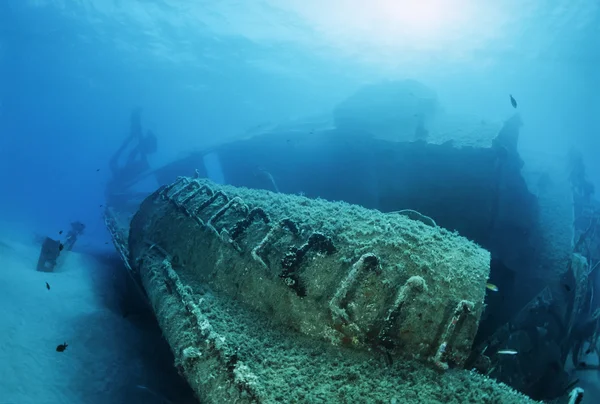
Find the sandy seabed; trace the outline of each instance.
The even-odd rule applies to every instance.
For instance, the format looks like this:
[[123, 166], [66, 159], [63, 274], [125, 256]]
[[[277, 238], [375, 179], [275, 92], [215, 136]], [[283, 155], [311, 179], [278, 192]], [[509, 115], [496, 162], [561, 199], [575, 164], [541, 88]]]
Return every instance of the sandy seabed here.
[[[0, 404], [94, 404], [99, 403], [190, 404], [197, 403], [190, 389], [173, 368], [173, 358], [151, 312], [137, 292], [116, 253], [93, 255], [69, 252], [56, 272], [48, 273], [35, 271], [41, 246], [11, 240], [0, 236]], [[595, 403], [600, 395], [600, 370], [578, 371], [579, 385], [587, 391], [583, 403]], [[66, 342], [68, 346], [64, 352], [56, 352], [57, 346]]]
[[[29, 245], [0, 238], [0, 404], [37, 404], [154, 403], [196, 403], [190, 389], [174, 370], [172, 356], [151, 313], [133, 287], [122, 264], [115, 253], [100, 257], [69, 252], [57, 272], [49, 273], [35, 271], [41, 246], [33, 244]], [[57, 352], [57, 346], [66, 342], [68, 346], [64, 352]]]

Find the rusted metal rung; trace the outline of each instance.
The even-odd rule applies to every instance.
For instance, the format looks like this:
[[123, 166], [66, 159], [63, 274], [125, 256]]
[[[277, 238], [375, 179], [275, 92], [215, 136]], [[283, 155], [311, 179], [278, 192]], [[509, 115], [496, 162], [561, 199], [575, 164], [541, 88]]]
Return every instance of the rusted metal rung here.
[[[206, 222], [206, 226], [213, 230], [217, 235], [221, 236], [220, 232], [214, 227], [213, 223], [226, 213], [230, 209], [238, 207], [241, 212], [245, 215], [247, 215], [249, 210], [248, 206], [244, 202], [240, 197], [234, 197], [228, 202], [220, 209]], [[226, 230], [224, 231], [228, 234]]]
[[270, 218], [262, 208], [258, 207], [253, 209], [249, 212], [245, 218], [237, 222], [234, 226], [229, 229], [229, 233], [231, 234], [232, 241], [236, 240], [241, 234], [247, 230], [247, 229], [257, 217], [261, 219], [266, 224], [270, 224]]
[[388, 310], [377, 338], [379, 343], [387, 344], [386, 340], [387, 340], [392, 332], [398, 318], [404, 308], [405, 304], [413, 299], [416, 295], [427, 291], [427, 285], [424, 279], [419, 276], [412, 276], [399, 288], [394, 301]]
[[271, 228], [264, 237], [252, 250], [251, 255], [253, 259], [257, 261], [266, 269], [268, 269], [268, 265], [264, 261], [261, 255], [264, 248], [269, 244], [271, 244], [272, 240], [278, 232], [282, 230], [282, 227], [280, 223], [276, 224], [278, 225], [272, 226], [267, 225], [267, 228]]
[[366, 253], [361, 256], [352, 266], [345, 279], [340, 284], [329, 304], [329, 308], [331, 312], [334, 322], [350, 323], [350, 320], [344, 307], [342, 307], [342, 302], [345, 298], [350, 290], [355, 287], [360, 274], [364, 271], [379, 266], [379, 259], [374, 253]]
[[189, 185], [190, 188], [193, 188], [190, 193], [189, 191], [186, 196], [181, 197], [178, 202], [179, 204], [180, 205], [185, 207], [191, 199], [195, 197], [200, 189], [200, 186], [198, 182], [194, 180], [192, 180]]
[[186, 199], [185, 204], [186, 208], [192, 215], [202, 203], [207, 200], [199, 197], [202, 195], [206, 195], [211, 198], [214, 194], [214, 191], [209, 187], [203, 184], [187, 201]]
[[[200, 226], [205, 227], [206, 225], [204, 221], [199, 217], [196, 215], [192, 214], [188, 215], [195, 220]], [[186, 210], [186, 212], [187, 212], [189, 213], [190, 212]]]
[[264, 261], [261, 255], [262, 251], [266, 246], [266, 245], [271, 243], [271, 239], [273, 239], [278, 230], [280, 230], [280, 226], [277, 225], [270, 228], [270, 229], [260, 243], [254, 247], [251, 253], [252, 258], [257, 261], [266, 269], [268, 269], [268, 265]]
[[330, 255], [337, 251], [330, 237], [318, 232], [314, 232], [302, 246], [298, 247], [294, 246], [290, 247], [288, 251], [281, 261], [282, 271], [279, 276], [290, 288], [294, 289], [298, 296], [302, 297], [306, 296], [307, 291], [299, 272], [307, 254], [311, 251], [318, 253]]
[[207, 200], [198, 198], [201, 195], [207, 195], [210, 197], [214, 195], [214, 191], [206, 185], [202, 185], [199, 189], [189, 195], [185, 200], [181, 202], [180, 209], [188, 216], [194, 219], [199, 225], [204, 226], [206, 225], [204, 221], [196, 214], [198, 207]]
[[263, 221], [268, 226], [271, 220], [265, 211], [261, 207], [256, 207], [249, 212], [246, 217], [240, 220], [233, 226], [229, 230], [224, 229], [222, 233], [226, 232], [229, 242], [237, 251], [242, 252], [242, 249], [237, 240], [250, 226], [257, 217]]
[[181, 186], [189, 181], [190, 180], [186, 177], [179, 177], [174, 183], [169, 186], [165, 187], [161, 192], [161, 196], [165, 198], [170, 199], [173, 197], [173, 194], [177, 193]]
[[468, 315], [473, 311], [474, 307], [473, 301], [461, 300], [454, 309], [453, 314], [446, 326], [446, 328], [441, 338], [441, 342], [432, 360], [435, 365], [440, 369], [445, 370], [448, 368], [448, 364], [444, 360], [449, 343], [457, 328], [457, 324], [462, 323], [466, 317]]
[[204, 185], [200, 188], [199, 192], [205, 192], [207, 195], [212, 196], [214, 194], [214, 190], [207, 185]]
[[170, 198], [173, 203], [178, 207], [183, 205], [182, 201], [187, 199], [190, 195], [194, 195], [195, 191], [194, 187], [198, 185], [197, 181], [190, 181], [175, 192], [171, 194]]
[[217, 191], [209, 198], [200, 204], [192, 213], [193, 215], [197, 215], [204, 209], [208, 206], [215, 202], [219, 197], [222, 197], [225, 201], [225, 203], [229, 202], [230, 198], [222, 191]]
[[242, 211], [244, 215], [247, 215], [249, 210], [248, 206], [244, 202], [240, 197], [234, 197], [218, 211], [207, 221], [207, 225], [212, 225], [214, 221], [219, 219], [225, 212], [231, 208], [238, 207], [240, 211]]
[[299, 232], [298, 227], [292, 220], [285, 218], [287, 219], [283, 219], [274, 226], [267, 225], [270, 229], [260, 243], [254, 247], [251, 253], [252, 258], [259, 262], [264, 268], [268, 269], [268, 265], [264, 261], [261, 255], [263, 250], [266, 246], [271, 244], [275, 236], [286, 229], [296, 236]]

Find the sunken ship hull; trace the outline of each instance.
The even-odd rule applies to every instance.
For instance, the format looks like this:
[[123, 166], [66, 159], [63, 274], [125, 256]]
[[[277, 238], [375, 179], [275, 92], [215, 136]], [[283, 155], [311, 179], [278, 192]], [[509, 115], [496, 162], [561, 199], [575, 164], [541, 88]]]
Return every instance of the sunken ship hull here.
[[[598, 354], [599, 302], [593, 292], [598, 273], [600, 229], [595, 202], [577, 189], [587, 189], [581, 162], [572, 162], [569, 175], [557, 163], [563, 157], [521, 159], [517, 145], [522, 122], [518, 113], [501, 123], [439, 115], [429, 93], [413, 83], [400, 83], [392, 92], [388, 83], [359, 93], [336, 108], [333, 122], [320, 119], [258, 127], [244, 137], [190, 154], [138, 178], [127, 191], [107, 195], [106, 224], [127, 269], [151, 305], [176, 358], [175, 364], [202, 402], [529, 402], [494, 378], [538, 400], [565, 397], [577, 381], [569, 371], [569, 356], [576, 368], [587, 350]], [[150, 191], [136, 190], [136, 183], [152, 180], [156, 186]]]
[[388, 402], [393, 401], [464, 402], [466, 396], [481, 402], [528, 402], [524, 396], [485, 377], [468, 371], [446, 372], [449, 367], [461, 369], [468, 358], [483, 307], [490, 258], [487, 251], [464, 238], [438, 227], [425, 217], [383, 213], [348, 204], [215, 184], [205, 179], [183, 177], [149, 195], [134, 213], [107, 208], [106, 223], [129, 270], [143, 289], [175, 357], [175, 365], [203, 402]]

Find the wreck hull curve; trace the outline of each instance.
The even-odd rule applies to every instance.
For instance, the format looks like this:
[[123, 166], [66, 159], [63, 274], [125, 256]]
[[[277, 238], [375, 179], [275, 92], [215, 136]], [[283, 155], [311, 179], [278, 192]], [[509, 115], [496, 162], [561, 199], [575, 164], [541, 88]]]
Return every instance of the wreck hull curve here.
[[[131, 274], [141, 283], [175, 358], [175, 366], [192, 387], [201, 403], [231, 402], [430, 402], [461, 403], [465, 400], [480, 402], [528, 403], [533, 401], [504, 385], [469, 371], [439, 372], [447, 364], [461, 365], [460, 357], [468, 352], [481, 310], [489, 262], [488, 253], [454, 234], [396, 215], [386, 215], [353, 206], [223, 186], [182, 177], [176, 183], [160, 189], [145, 200], [127, 227], [130, 212], [120, 212], [109, 206], [106, 211], [106, 224]], [[296, 281], [305, 283], [305, 294], [302, 298], [283, 275], [278, 254], [297, 252], [316, 231], [332, 240], [335, 250], [307, 250], [297, 268]], [[234, 228], [243, 218], [244, 208], [233, 208], [234, 203], [244, 203], [249, 212], [262, 206], [273, 228], [284, 217], [298, 224], [297, 237], [274, 236], [266, 249], [264, 232], [269, 232], [264, 220], [253, 222], [242, 232]], [[389, 246], [394, 232], [406, 239], [399, 253]], [[446, 257], [446, 271], [441, 260], [436, 268], [429, 268], [431, 257]], [[209, 209], [208, 199], [229, 198]], [[424, 359], [419, 361], [395, 360], [399, 357]], [[265, 249], [255, 249], [257, 240]], [[450, 271], [451, 266], [466, 271]]]
[[[447, 363], [460, 367], [469, 354], [481, 312], [490, 260], [489, 253], [457, 235], [396, 214], [383, 214], [347, 204], [217, 185], [207, 180], [182, 178], [146, 199], [132, 222], [129, 243], [131, 253], [136, 257], [149, 249], [156, 249], [169, 259], [174, 273], [184, 278], [190, 287], [207, 287], [267, 316], [275, 323], [329, 343], [363, 349], [376, 347], [391, 355], [432, 361], [442, 366]], [[173, 290], [174, 285], [165, 284], [165, 291]]]

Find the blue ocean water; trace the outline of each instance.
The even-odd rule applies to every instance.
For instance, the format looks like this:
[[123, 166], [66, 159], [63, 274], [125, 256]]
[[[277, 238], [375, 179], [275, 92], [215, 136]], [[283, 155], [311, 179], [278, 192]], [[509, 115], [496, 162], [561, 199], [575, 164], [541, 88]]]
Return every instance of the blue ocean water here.
[[489, 4], [467, 1], [390, 2], [381, 0], [368, 7], [360, 2], [339, 0], [325, 3], [308, 1], [207, 2], [183, 1], [6, 1], [1, 4], [1, 89], [0, 142], [2, 183], [11, 196], [2, 198], [1, 212], [13, 219], [48, 231], [69, 220], [79, 219], [88, 222], [88, 235], [98, 242], [105, 237], [97, 210], [108, 175], [105, 163], [127, 133], [130, 109], [137, 105], [144, 107], [144, 124], [159, 136], [159, 152], [152, 156], [152, 165], [161, 165], [186, 151], [236, 136], [250, 126], [329, 111], [362, 84], [387, 79], [418, 79], [436, 90], [446, 108], [492, 118], [501, 117], [510, 109], [507, 93], [514, 93], [528, 119], [522, 138], [523, 147], [543, 149], [575, 144], [590, 153], [589, 163], [598, 172], [592, 150], [598, 150], [598, 90], [598, 6], [594, 1], [559, 1], [549, 5], [541, 1], [506, 1]]
[[[412, 79], [434, 90], [445, 113], [503, 122], [515, 111], [508, 95], [513, 94], [524, 122], [519, 139], [519, 149], [527, 165], [527, 155], [555, 156], [573, 147], [582, 153], [588, 181], [600, 187], [600, 4], [593, 0], [522, 1], [428, 0], [417, 1], [301, 0], [211, 1], [177, 0], [6, 0], [0, 3], [0, 233], [5, 238], [32, 242], [36, 235], [55, 235], [75, 220], [85, 223], [86, 231], [73, 250], [95, 254], [113, 254], [114, 249], [102, 215], [107, 184], [111, 177], [108, 161], [130, 133], [131, 111], [141, 107], [141, 126], [157, 135], [157, 151], [148, 156], [151, 169], [158, 168], [190, 153], [226, 144], [274, 126], [325, 115], [365, 85]], [[208, 175], [218, 183], [228, 182], [217, 157], [211, 154], [204, 157]], [[150, 180], [141, 187], [149, 192], [159, 184]]]

